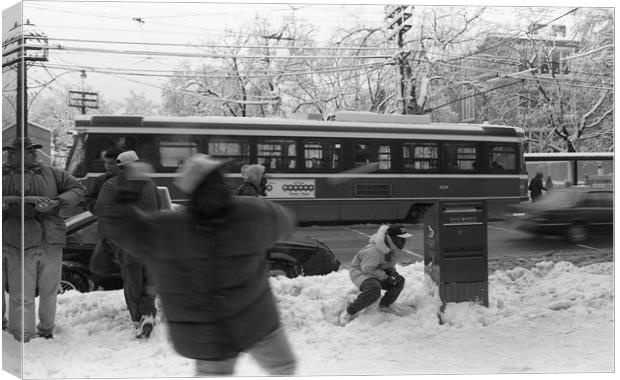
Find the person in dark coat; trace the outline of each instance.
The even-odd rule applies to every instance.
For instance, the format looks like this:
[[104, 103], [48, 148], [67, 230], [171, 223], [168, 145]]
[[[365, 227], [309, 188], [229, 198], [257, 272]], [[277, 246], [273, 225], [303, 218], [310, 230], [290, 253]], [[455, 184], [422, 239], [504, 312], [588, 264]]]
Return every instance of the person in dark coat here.
[[265, 177], [265, 166], [258, 164], [244, 166], [242, 170], [243, 183], [235, 190], [234, 195], [249, 196], [266, 196], [266, 188], [267, 180]]
[[[62, 249], [66, 241], [66, 225], [60, 213], [63, 209], [77, 206], [83, 202], [84, 188], [80, 181], [62, 169], [52, 167], [38, 161], [37, 150], [43, 147], [27, 137], [15, 139], [11, 145], [2, 148], [7, 154], [7, 163], [3, 167], [2, 192], [3, 199], [2, 232], [4, 274], [3, 285], [8, 285], [9, 295], [8, 322], [5, 313], [5, 301], [4, 288], [2, 293], [3, 309], [3, 327], [19, 341], [26, 342], [37, 336], [48, 339], [52, 338], [55, 325], [56, 303], [62, 272]], [[36, 325], [35, 297], [38, 291], [38, 311], [39, 323]]]
[[264, 254], [267, 248], [289, 233], [294, 225], [294, 215], [285, 208], [262, 198], [231, 196], [225, 182], [221, 163], [201, 153], [187, 159], [175, 184], [190, 197], [189, 204], [184, 208], [147, 214], [133, 208], [134, 214], [122, 228], [126, 230], [127, 238], [124, 242], [128, 248], [141, 253], [143, 258], [153, 270], [157, 292], [160, 297], [174, 348], [179, 354], [196, 360], [196, 373], [200, 376], [233, 375], [236, 360], [241, 352], [247, 352], [271, 375], [293, 375], [296, 365], [296, 360], [280, 320], [279, 313], [269, 282], [269, 266]]
[[[105, 182], [119, 173], [119, 168], [117, 164], [117, 157], [123, 152], [118, 148], [112, 147], [102, 152], [102, 158], [106, 172], [97, 177], [90, 185], [85, 195], [85, 204], [84, 209], [93, 213], [97, 198]], [[115, 261], [113, 255], [115, 245], [106, 238], [100, 237], [94, 250], [89, 263], [89, 268], [94, 275], [104, 277], [109, 275], [118, 273], [120, 270], [119, 266]]]
[[[122, 275], [125, 300], [132, 321], [137, 329], [136, 337], [148, 339], [155, 325], [156, 310], [155, 303], [155, 293], [151, 274], [148, 269], [138, 257], [138, 253], [131, 250], [123, 249], [118, 242], [124, 231], [119, 231], [116, 227], [121, 224], [121, 220], [127, 209], [132, 205], [144, 211], [154, 211], [160, 208], [156, 185], [147, 177], [140, 181], [132, 181], [131, 177], [135, 166], [139, 165], [137, 153], [130, 150], [117, 155], [117, 164], [119, 168], [119, 174], [106, 181], [102, 187], [94, 207], [94, 213], [99, 218], [98, 231], [101, 239], [105, 239], [108, 247], [120, 266]], [[105, 270], [99, 268], [93, 268], [94, 273], [100, 273]], [[91, 266], [95, 265], [91, 261]]]
[[543, 175], [541, 172], [537, 172], [535, 176], [530, 182], [528, 188], [530, 192], [530, 197], [532, 202], [534, 202], [538, 200], [542, 195], [542, 191], [547, 189], [543, 186]]
[[102, 158], [106, 172], [97, 177], [88, 188], [84, 196], [85, 200], [84, 209], [93, 212], [97, 197], [104, 183], [109, 179], [117, 175], [119, 171], [119, 169], [116, 161], [117, 157], [122, 151], [118, 148], [113, 147], [102, 152]]

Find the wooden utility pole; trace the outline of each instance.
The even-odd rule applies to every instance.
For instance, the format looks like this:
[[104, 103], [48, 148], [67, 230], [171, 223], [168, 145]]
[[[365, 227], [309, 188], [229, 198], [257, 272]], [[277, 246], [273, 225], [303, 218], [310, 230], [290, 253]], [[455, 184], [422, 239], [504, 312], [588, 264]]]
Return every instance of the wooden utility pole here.
[[409, 107], [409, 97], [407, 91], [407, 84], [409, 80], [410, 71], [406, 59], [409, 53], [402, 50], [404, 46], [404, 36], [407, 31], [411, 29], [411, 25], [405, 22], [412, 16], [413, 6], [385, 6], [386, 19], [388, 31], [392, 30], [392, 33], [388, 35], [388, 40], [396, 39], [398, 46], [400, 50], [398, 59], [400, 83], [400, 94], [402, 109], [402, 114], [407, 114]]
[[33, 25], [27, 19], [25, 24], [21, 24], [15, 23], [14, 27], [7, 33], [7, 37], [3, 42], [3, 57], [2, 68], [16, 65], [17, 74], [16, 93], [16, 137], [27, 137], [28, 116], [27, 97], [27, 62], [40, 61], [48, 61], [48, 39], [46, 35], [35, 30]]

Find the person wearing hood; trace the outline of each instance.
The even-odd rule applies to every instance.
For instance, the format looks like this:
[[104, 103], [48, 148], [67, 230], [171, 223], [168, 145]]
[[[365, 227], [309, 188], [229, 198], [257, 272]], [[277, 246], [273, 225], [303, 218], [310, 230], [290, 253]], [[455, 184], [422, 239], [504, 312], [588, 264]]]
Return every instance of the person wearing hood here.
[[399, 296], [404, 286], [405, 278], [396, 272], [395, 265], [395, 254], [397, 250], [402, 250], [405, 245], [407, 238], [411, 236], [402, 225], [382, 225], [375, 234], [370, 237], [369, 244], [359, 251], [352, 260], [349, 271], [349, 275], [352, 281], [361, 291], [357, 298], [352, 302], [340, 313], [338, 321], [339, 325], [345, 325], [359, 312], [372, 304], [380, 298], [382, 289], [386, 291], [384, 295], [379, 302], [379, 306], [382, 311], [389, 311], [391, 306]]
[[530, 197], [532, 202], [538, 201], [542, 196], [542, 191], [546, 189], [543, 184], [543, 172], [537, 172], [530, 182], [528, 188], [530, 192]]
[[156, 288], [161, 300], [173, 346], [180, 355], [196, 360], [196, 376], [217, 376], [232, 375], [238, 356], [243, 352], [249, 353], [270, 375], [293, 375], [296, 365], [296, 360], [281, 322], [276, 301], [269, 284], [269, 265], [264, 252], [278, 240], [288, 234], [294, 226], [294, 216], [288, 209], [260, 197], [238, 197], [231, 195], [225, 181], [222, 163], [202, 154], [197, 154], [187, 159], [180, 169], [181, 175], [174, 184], [189, 197], [189, 204], [174, 210], [145, 213], [133, 207], [133, 214], [122, 227], [128, 229], [128, 238], [123, 243], [129, 250], [142, 253], [142, 258], [153, 270]]
[[261, 196], [266, 196], [266, 188], [267, 180], [265, 176], [265, 171], [266, 169], [263, 165], [257, 164], [249, 165], [243, 167], [241, 172], [242, 174], [243, 183], [235, 190], [234, 195], [248, 196], [252, 196], [256, 197]]

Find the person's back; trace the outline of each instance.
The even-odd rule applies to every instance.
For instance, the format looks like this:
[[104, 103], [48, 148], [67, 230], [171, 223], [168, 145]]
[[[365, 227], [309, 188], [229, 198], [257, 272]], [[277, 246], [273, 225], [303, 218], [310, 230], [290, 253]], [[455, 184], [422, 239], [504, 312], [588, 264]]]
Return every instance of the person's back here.
[[[194, 341], [192, 335], [201, 333], [216, 334], [220, 331], [227, 331], [232, 339], [228, 343], [237, 349], [243, 349], [269, 331], [277, 329], [278, 324], [277, 311], [269, 288], [268, 277], [268, 264], [262, 253], [275, 242], [289, 232], [293, 221], [292, 215], [273, 203], [255, 197], [239, 197], [233, 200], [231, 211], [223, 219], [206, 221], [189, 212], [161, 212], [148, 218], [148, 236], [140, 237], [151, 242], [148, 261], [153, 272], [170, 329], [171, 338], [180, 354], [199, 359], [194, 353], [215, 350], [219, 343]], [[193, 301], [178, 298], [179, 292], [190, 292]], [[187, 329], [191, 329], [195, 332], [187, 336]]]
[[276, 303], [269, 285], [268, 263], [264, 255], [265, 250], [290, 231], [294, 224], [293, 214], [282, 206], [257, 197], [233, 197], [229, 192], [218, 162], [203, 155], [197, 155], [186, 161], [183, 174], [174, 183], [191, 198], [184, 208], [147, 214], [135, 210], [135, 216], [125, 223], [132, 236], [123, 243], [129, 249], [140, 253], [153, 271], [157, 292], [160, 296], [174, 347], [182, 355], [197, 360], [197, 371], [199, 375], [232, 374], [235, 360], [240, 352], [249, 351], [270, 374], [291, 374], [296, 364], [280, 322]]

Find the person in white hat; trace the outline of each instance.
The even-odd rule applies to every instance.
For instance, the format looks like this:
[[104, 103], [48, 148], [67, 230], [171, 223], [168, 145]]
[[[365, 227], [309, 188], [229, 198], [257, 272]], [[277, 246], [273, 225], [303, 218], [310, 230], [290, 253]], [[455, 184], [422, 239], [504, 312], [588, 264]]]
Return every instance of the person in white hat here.
[[[116, 158], [116, 162], [119, 169], [118, 175], [107, 180], [103, 185], [96, 200], [93, 212], [98, 218], [98, 230], [100, 239], [105, 239], [114, 256], [121, 268], [125, 300], [132, 321], [137, 330], [136, 337], [141, 338], [149, 338], [156, 322], [155, 293], [151, 274], [147, 267], [138, 257], [137, 253], [126, 249], [119, 244], [125, 237], [126, 232], [123, 228], [119, 228], [126, 217], [128, 206], [133, 205], [144, 211], [154, 211], [159, 209], [160, 203], [156, 186], [150, 178], [142, 176], [136, 181], [134, 175], [138, 166], [146, 164], [138, 162], [138, 157], [135, 151], [131, 150], [120, 153]], [[90, 268], [96, 273], [98, 268]], [[106, 262], [99, 259], [100, 263]]]
[[264, 252], [278, 240], [287, 235], [294, 226], [294, 215], [285, 208], [263, 198], [232, 196], [224, 178], [223, 163], [198, 153], [185, 161], [174, 184], [190, 197], [187, 207], [147, 214], [134, 209], [135, 216], [127, 221], [124, 228], [130, 229], [133, 238], [127, 240], [126, 244], [135, 246], [134, 250], [143, 254], [144, 259], [153, 270], [157, 292], [160, 296], [172, 343], [179, 354], [196, 360], [196, 375], [201, 376], [219, 376], [232, 375], [239, 355], [244, 351], [255, 359], [270, 375], [293, 375], [296, 365], [296, 360], [281, 322], [276, 302], [269, 283], [269, 266]]
[[[349, 272], [351, 280], [361, 291], [357, 298], [352, 302], [340, 313], [338, 321], [340, 325], [345, 325], [362, 310], [380, 299], [379, 304], [380, 311], [391, 311], [391, 306], [399, 296], [404, 286], [405, 278], [396, 272], [394, 252], [403, 249], [407, 238], [412, 237], [401, 224], [381, 225], [376, 233], [369, 238], [369, 244], [359, 251], [352, 260]], [[381, 289], [385, 290], [385, 295], [381, 297]]]

